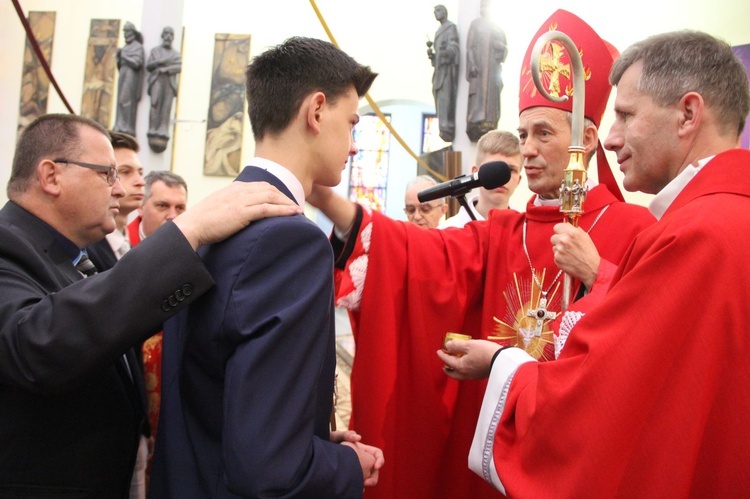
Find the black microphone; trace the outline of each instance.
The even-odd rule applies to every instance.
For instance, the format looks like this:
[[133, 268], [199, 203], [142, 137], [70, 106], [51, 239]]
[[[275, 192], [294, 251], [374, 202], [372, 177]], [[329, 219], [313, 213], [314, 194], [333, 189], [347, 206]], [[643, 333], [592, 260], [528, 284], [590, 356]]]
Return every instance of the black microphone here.
[[437, 199], [445, 197], [457, 197], [465, 194], [477, 187], [483, 187], [486, 189], [494, 189], [504, 185], [511, 179], [511, 172], [507, 164], [502, 161], [494, 161], [481, 165], [477, 172], [469, 175], [463, 175], [421, 191], [417, 195], [419, 202], [424, 203]]

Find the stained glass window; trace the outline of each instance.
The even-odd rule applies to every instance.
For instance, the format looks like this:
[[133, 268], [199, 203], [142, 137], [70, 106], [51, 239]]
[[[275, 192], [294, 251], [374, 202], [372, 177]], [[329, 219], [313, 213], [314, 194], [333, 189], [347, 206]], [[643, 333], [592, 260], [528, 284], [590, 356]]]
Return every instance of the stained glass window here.
[[443, 141], [439, 135], [439, 126], [437, 116], [434, 114], [423, 114], [422, 140], [421, 149], [422, 154], [433, 152], [444, 148], [450, 146], [450, 143]]
[[[354, 142], [359, 150], [358, 154], [350, 158], [350, 170], [349, 197], [351, 201], [367, 204], [373, 209], [381, 212], [385, 211], [390, 142], [390, 131], [376, 114], [368, 114], [361, 117], [353, 132]], [[390, 115], [386, 113], [385, 117], [390, 123]]]

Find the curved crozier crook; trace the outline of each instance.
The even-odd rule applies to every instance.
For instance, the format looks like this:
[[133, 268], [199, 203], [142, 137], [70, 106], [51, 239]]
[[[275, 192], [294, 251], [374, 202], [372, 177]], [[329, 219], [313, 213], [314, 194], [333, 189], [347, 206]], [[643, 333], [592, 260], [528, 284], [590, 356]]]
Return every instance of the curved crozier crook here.
[[538, 91], [547, 99], [554, 102], [563, 102], [569, 98], [566, 94], [559, 97], [551, 95], [541, 82], [541, 74], [540, 63], [543, 50], [552, 41], [558, 41], [566, 48], [570, 60], [574, 93], [572, 114], [571, 139], [571, 147], [579, 147], [583, 150], [583, 133], [585, 98], [585, 76], [581, 59], [578, 49], [570, 37], [559, 31], [549, 31], [538, 38], [532, 50], [530, 65], [533, 80]]

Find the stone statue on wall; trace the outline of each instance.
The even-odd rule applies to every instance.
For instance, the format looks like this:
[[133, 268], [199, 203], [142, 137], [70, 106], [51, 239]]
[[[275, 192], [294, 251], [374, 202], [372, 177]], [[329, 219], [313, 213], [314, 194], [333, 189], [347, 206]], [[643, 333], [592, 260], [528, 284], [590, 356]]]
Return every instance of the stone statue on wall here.
[[142, 35], [131, 22], [126, 22], [123, 28], [123, 33], [126, 45], [118, 50], [116, 56], [117, 67], [119, 71], [116, 119], [113, 129], [119, 132], [123, 132], [135, 136], [135, 128], [138, 103], [141, 99], [143, 83], [143, 68], [145, 60], [145, 54]]
[[455, 116], [460, 50], [458, 32], [455, 24], [447, 19], [447, 8], [442, 5], [436, 5], [434, 9], [434, 15], [440, 26], [436, 32], [434, 42], [427, 41], [427, 54], [434, 68], [432, 87], [439, 127], [439, 135], [445, 142], [452, 142], [455, 137]]
[[151, 49], [146, 67], [149, 72], [148, 81], [148, 91], [151, 101], [149, 120], [149, 129], [147, 135], [150, 148], [155, 152], [164, 152], [170, 136], [170, 119], [173, 101], [177, 94], [177, 76], [181, 71], [181, 54], [172, 48], [172, 43], [174, 39], [174, 30], [170, 27], [165, 27], [161, 33], [162, 45]]
[[490, 0], [482, 0], [480, 4], [480, 17], [472, 21], [467, 39], [467, 52], [466, 79], [470, 82], [467, 115], [467, 134], [472, 142], [476, 142], [479, 138], [487, 132], [496, 129], [500, 116], [500, 96], [503, 86], [501, 74], [502, 66], [507, 56], [507, 45], [505, 33], [490, 19]]

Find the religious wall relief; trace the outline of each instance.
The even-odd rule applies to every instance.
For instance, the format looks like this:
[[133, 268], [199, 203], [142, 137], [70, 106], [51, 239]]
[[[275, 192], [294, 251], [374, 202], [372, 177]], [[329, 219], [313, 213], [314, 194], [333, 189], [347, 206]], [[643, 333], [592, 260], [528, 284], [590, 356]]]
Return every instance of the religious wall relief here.
[[241, 157], [244, 122], [245, 80], [244, 72], [249, 60], [250, 44], [250, 35], [216, 34], [215, 41], [213, 67], [207, 125], [204, 170], [204, 175], [235, 176], [239, 173]]
[[[47, 113], [47, 103], [50, 81], [30, 42], [27, 37], [24, 52], [20, 102], [19, 109], [18, 134], [36, 118]], [[43, 12], [33, 11], [28, 13], [28, 22], [46, 61], [51, 62], [56, 16], [56, 12]]]
[[81, 109], [81, 116], [92, 119], [106, 128], [109, 128], [114, 88], [116, 44], [118, 40], [120, 21], [114, 20], [92, 19], [91, 22], [86, 57]]

